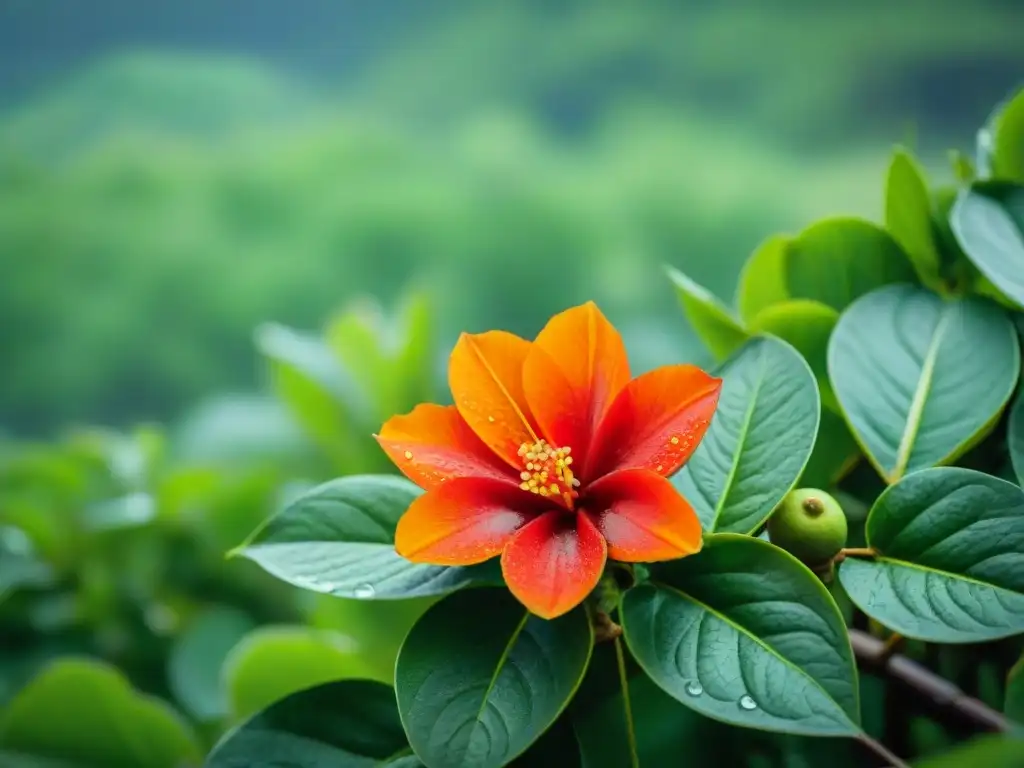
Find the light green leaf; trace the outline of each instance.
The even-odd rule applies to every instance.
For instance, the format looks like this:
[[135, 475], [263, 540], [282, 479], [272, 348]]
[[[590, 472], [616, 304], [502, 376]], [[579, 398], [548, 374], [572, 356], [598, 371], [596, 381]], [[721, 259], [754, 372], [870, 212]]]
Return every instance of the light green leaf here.
[[894, 152], [887, 174], [885, 198], [885, 222], [888, 230], [908, 255], [921, 281], [930, 287], [937, 288], [941, 285], [941, 256], [933, 233], [931, 199], [923, 173], [911, 155], [905, 149], [899, 148]]
[[392, 475], [358, 475], [333, 480], [311, 489], [265, 523], [236, 553], [258, 564], [273, 575], [296, 586], [336, 596], [360, 599], [396, 599], [443, 594], [474, 583], [495, 583], [497, 578], [492, 563], [469, 568], [441, 567], [410, 563], [394, 551], [393, 538], [398, 520], [421, 490], [406, 480]]
[[763, 309], [791, 298], [786, 279], [786, 262], [788, 245], [791, 238], [785, 235], [775, 235], [761, 243], [744, 265], [739, 278], [737, 294], [737, 305], [742, 319], [747, 322], [752, 321]]
[[656, 567], [652, 580], [625, 593], [620, 612], [628, 646], [645, 672], [671, 696], [708, 717], [747, 727], [802, 735], [847, 736], [859, 733], [859, 708], [856, 670], [847, 632], [838, 608], [818, 579], [796, 559], [771, 544], [747, 536], [720, 534], [708, 537], [701, 553]]
[[819, 422], [818, 390], [812, 373], [804, 359], [789, 345], [777, 339], [763, 337], [752, 340], [724, 364], [717, 373], [724, 381], [717, 410], [707, 433], [684, 468], [673, 479], [673, 483], [695, 508], [706, 531], [751, 532], [762, 522], [797, 481], [812, 451]]
[[951, 214], [951, 227], [963, 252], [988, 280], [1017, 305], [1024, 306], [1024, 186], [1005, 182], [979, 182], [964, 190], [957, 199]]
[[275, 702], [226, 735], [209, 755], [204, 768], [328, 768], [411, 768], [422, 765], [411, 754], [398, 714], [393, 690], [389, 686], [369, 680], [343, 680], [306, 688]]
[[993, 122], [992, 174], [995, 178], [1016, 181], [1024, 184], [1024, 89], [1020, 89], [1009, 102], [1001, 106]]
[[1006, 716], [1024, 726], [1024, 654], [1011, 669], [1007, 677], [1004, 710]]
[[1022, 768], [1021, 756], [1024, 751], [1024, 741], [1011, 736], [993, 734], [976, 738], [945, 753], [914, 763], [917, 768], [963, 768], [967, 766], [976, 766], [980, 768]]
[[869, 616], [905, 636], [930, 642], [953, 643], [984, 642], [1024, 632], [1024, 491], [1011, 483], [971, 470], [959, 468], [934, 468], [912, 473], [880, 495], [866, 521], [866, 543], [879, 554], [873, 559], [847, 558], [838, 569], [840, 581], [853, 602]]
[[688, 320], [700, 339], [717, 360], [726, 358], [747, 341], [750, 336], [727, 307], [715, 296], [681, 272], [670, 267], [667, 272], [675, 287], [676, 292]]
[[366, 651], [344, 633], [298, 626], [265, 626], [252, 631], [234, 647], [224, 662], [222, 674], [232, 716], [236, 719], [243, 719], [298, 690], [333, 681], [356, 678], [369, 678], [390, 682], [389, 670], [378, 671], [366, 658]]
[[828, 359], [830, 379], [852, 430], [880, 474], [891, 483], [912, 471], [955, 460], [999, 414], [1013, 391], [1019, 372], [1019, 349], [1014, 330], [1006, 314], [992, 303], [976, 298], [948, 301], [914, 285], [884, 287], [858, 300], [842, 315], [830, 341]]
[[594, 639], [586, 611], [580, 607], [552, 621], [531, 616], [506, 590], [474, 589], [452, 594], [431, 608], [411, 631], [400, 653], [396, 670], [397, 700], [407, 735], [417, 755], [432, 768], [495, 768], [506, 765], [528, 748], [552, 724], [571, 699], [587, 668]]
[[806, 360], [817, 380], [823, 405], [837, 413], [839, 407], [828, 378], [827, 369], [827, 350], [829, 337], [839, 318], [839, 313], [831, 307], [816, 301], [800, 299], [775, 304], [762, 310], [750, 323], [750, 329], [755, 332], [773, 335], [792, 345]]
[[227, 695], [221, 683], [220, 671], [232, 648], [256, 625], [247, 613], [228, 607], [215, 607], [198, 616], [175, 642], [168, 661], [168, 681], [175, 698], [192, 716], [201, 721], [214, 720], [228, 714]]
[[1007, 439], [1011, 462], [1020, 485], [1024, 487], [1024, 391], [1018, 396], [1011, 410], [1008, 425]]
[[54, 663], [43, 671], [19, 693], [0, 716], [0, 750], [21, 753], [33, 757], [70, 761], [89, 768], [178, 768], [181, 764], [199, 760], [199, 749], [194, 736], [180, 716], [162, 701], [136, 693], [119, 671], [105, 664], [79, 659], [66, 659]]

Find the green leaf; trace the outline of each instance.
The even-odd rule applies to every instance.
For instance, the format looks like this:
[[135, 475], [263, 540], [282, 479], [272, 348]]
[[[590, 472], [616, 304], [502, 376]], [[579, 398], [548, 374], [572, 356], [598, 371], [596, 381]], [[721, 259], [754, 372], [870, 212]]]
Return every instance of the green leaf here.
[[709, 717], [745, 727], [803, 735], [846, 736], [858, 734], [859, 710], [856, 670], [847, 632], [838, 608], [818, 579], [793, 557], [769, 543], [732, 533], [709, 536], [701, 553], [657, 567], [652, 580], [625, 593], [620, 612], [628, 645], [641, 666], [654, 681], [675, 699]]
[[717, 410], [708, 432], [686, 465], [673, 479], [673, 483], [695, 508], [706, 531], [751, 532], [762, 522], [797, 481], [812, 451], [819, 422], [818, 390], [812, 372], [800, 354], [779, 339], [763, 337], [752, 340], [722, 366], [718, 373], [724, 380]]
[[1021, 89], [1010, 101], [1000, 108], [993, 122], [993, 135], [992, 174], [995, 178], [1016, 181], [1024, 184], [1024, 89]]
[[224, 737], [208, 757], [205, 768], [325, 768], [391, 768], [421, 766], [417, 760], [398, 762], [411, 754], [398, 714], [393, 690], [388, 685], [366, 680], [347, 680], [332, 682], [298, 691], [264, 709]]
[[199, 761], [199, 749], [194, 737], [183, 720], [162, 701], [136, 693], [119, 671], [104, 664], [80, 659], [66, 659], [51, 664], [20, 692], [0, 716], [0, 749], [35, 757], [69, 761], [91, 768], [178, 768], [180, 764]]
[[394, 532], [399, 518], [422, 491], [407, 480], [391, 475], [362, 475], [339, 478], [313, 488], [266, 522], [236, 553], [254, 561], [271, 574], [296, 586], [340, 597], [363, 599], [396, 599], [443, 594], [474, 583], [494, 583], [496, 577], [490, 564], [470, 568], [433, 566], [411, 563], [395, 553], [393, 542]]
[[552, 724], [570, 700], [585, 673], [593, 644], [593, 634], [583, 606], [550, 622], [531, 615], [505, 590], [476, 589], [455, 593], [432, 607], [412, 630], [401, 649], [396, 669], [396, 692], [403, 723], [415, 752], [432, 768], [489, 768], [506, 765], [530, 746]]
[[1018, 768], [1022, 765], [1021, 756], [1024, 751], [1024, 742], [1012, 736], [997, 735], [993, 734], [976, 738], [943, 754], [914, 763], [917, 768], [964, 768], [964, 766], [977, 766], [981, 768]]
[[858, 300], [842, 316], [830, 340], [828, 361], [830, 378], [852, 430], [880, 474], [891, 483], [912, 471], [953, 461], [997, 418], [1013, 391], [1019, 371], [1019, 349], [1013, 327], [1004, 312], [988, 301], [970, 298], [950, 302], [914, 285], [884, 287]]
[[843, 417], [828, 409], [823, 409], [814, 448], [798, 482], [799, 486], [827, 489], [840, 481], [855, 465], [861, 455], [860, 448]]
[[1024, 654], [1011, 669], [1007, 677], [1004, 709], [1005, 715], [1024, 726]]
[[1024, 186], [1006, 182], [977, 182], [960, 194], [951, 213], [950, 223], [959, 245], [970, 260], [991, 283], [1016, 304], [1024, 306]]
[[838, 413], [839, 407], [828, 378], [827, 369], [827, 350], [829, 337], [839, 318], [838, 312], [832, 308], [819, 302], [801, 299], [778, 303], [761, 311], [750, 323], [751, 331], [770, 334], [790, 344], [803, 356], [817, 379], [822, 405]]
[[390, 682], [389, 670], [378, 671], [365, 657], [364, 650], [353, 640], [343, 633], [297, 626], [264, 626], [253, 631], [236, 645], [225, 661], [222, 674], [232, 715], [236, 719], [243, 719], [299, 690], [328, 682], [356, 678], [370, 678]]
[[904, 149], [898, 148], [894, 154], [888, 170], [885, 197], [885, 222], [887, 228], [909, 257], [921, 281], [930, 287], [937, 288], [942, 285], [941, 272], [942, 259], [933, 233], [931, 199], [923, 173], [911, 155]]
[[696, 333], [711, 353], [719, 360], [726, 358], [747, 341], [750, 336], [727, 307], [715, 296], [681, 272], [670, 267], [667, 272], [675, 287], [676, 292], [688, 320]]
[[751, 321], [764, 309], [790, 298], [786, 277], [786, 262], [788, 245], [791, 238], [785, 235], [775, 235], [761, 243], [744, 265], [740, 275], [737, 294], [737, 305], [742, 319], [747, 322]]
[[879, 554], [873, 559], [847, 558], [838, 569], [840, 581], [853, 602], [869, 616], [907, 637], [931, 642], [950, 643], [982, 642], [1024, 632], [1024, 491], [1010, 483], [973, 470], [958, 468], [938, 468], [916, 471], [879, 495], [866, 522], [866, 542]]
[[249, 615], [232, 607], [217, 607], [200, 614], [174, 643], [168, 662], [168, 678], [169, 686], [176, 699], [192, 716], [201, 721], [215, 720], [226, 715], [228, 711], [227, 695], [221, 684], [220, 671], [231, 650], [255, 625]]
[[1007, 439], [1011, 462], [1020, 485], [1024, 487], [1024, 391], [1018, 395], [1012, 408], [1008, 422]]

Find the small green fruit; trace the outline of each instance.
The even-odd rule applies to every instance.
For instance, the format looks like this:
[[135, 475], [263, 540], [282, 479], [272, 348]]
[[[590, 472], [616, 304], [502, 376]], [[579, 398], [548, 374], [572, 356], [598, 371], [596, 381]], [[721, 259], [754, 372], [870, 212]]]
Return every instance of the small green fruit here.
[[847, 520], [842, 508], [832, 496], [819, 489], [805, 488], [792, 491], [783, 500], [770, 517], [767, 526], [769, 538], [772, 543], [786, 550], [811, 567], [824, 565], [833, 559], [846, 544], [847, 534]]

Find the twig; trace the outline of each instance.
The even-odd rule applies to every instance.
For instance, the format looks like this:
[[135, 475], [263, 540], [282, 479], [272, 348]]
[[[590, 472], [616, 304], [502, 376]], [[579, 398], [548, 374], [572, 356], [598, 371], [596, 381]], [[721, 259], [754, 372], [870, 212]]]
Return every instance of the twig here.
[[909, 764], [900, 759], [899, 757], [889, 750], [880, 742], [874, 739], [866, 734], [862, 733], [857, 738], [858, 741], [879, 757], [885, 761], [885, 765], [889, 768], [910, 768]]
[[850, 629], [850, 636], [855, 656], [862, 665], [871, 670], [884, 674], [923, 697], [937, 709], [955, 715], [967, 723], [988, 732], [1006, 732], [1009, 728], [1009, 724], [1003, 715], [976, 699], [968, 695], [957, 686], [932, 672], [925, 667], [905, 656], [888, 652], [886, 643], [860, 630]]
[[836, 557], [836, 561], [840, 562], [847, 557], [856, 557], [873, 558], [877, 556], [877, 552], [873, 548], [867, 547], [858, 547], [854, 548], [843, 548]]

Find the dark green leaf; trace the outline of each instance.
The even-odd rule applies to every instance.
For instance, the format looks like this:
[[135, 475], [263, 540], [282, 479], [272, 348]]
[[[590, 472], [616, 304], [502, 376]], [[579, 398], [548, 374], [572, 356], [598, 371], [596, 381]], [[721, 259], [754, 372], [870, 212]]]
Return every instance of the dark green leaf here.
[[709, 717], [742, 726], [796, 734], [830, 736], [853, 735], [859, 732], [857, 677], [848, 636], [839, 611], [820, 581], [793, 557], [766, 542], [732, 533], [709, 536], [701, 553], [658, 567], [651, 581], [625, 593], [620, 611], [629, 648], [649, 676], [674, 698]]
[[978, 299], [946, 300], [913, 285], [884, 287], [858, 300], [842, 315], [829, 343], [829, 376], [853, 432], [882, 476], [891, 484], [910, 471], [948, 462], [958, 457], [999, 415], [1013, 391], [1019, 371], [1019, 349], [1014, 330], [1005, 313], [992, 303]]
[[814, 448], [801, 476], [798, 486], [827, 489], [831, 487], [846, 475], [856, 463], [861, 455], [860, 449], [843, 417], [827, 409], [823, 409]]
[[961, 248], [974, 265], [1006, 296], [1018, 305], [1024, 305], [1024, 186], [1006, 182], [978, 182], [962, 192], [953, 208], [950, 223]]
[[235, 646], [225, 661], [222, 674], [231, 712], [235, 719], [245, 718], [299, 690], [333, 681], [357, 678], [373, 678], [391, 682], [390, 669], [379, 670], [368, 657], [373, 650], [361, 648], [353, 639], [339, 632], [313, 629], [301, 626], [263, 626], [250, 633]]
[[982, 642], [1024, 632], [1024, 491], [1011, 483], [971, 470], [959, 468], [939, 468], [916, 471], [882, 493], [871, 510], [866, 525], [867, 544], [879, 553], [875, 559], [848, 558], [839, 566], [839, 578], [852, 601], [869, 616], [907, 637], [942, 643]]
[[530, 615], [506, 590], [473, 589], [453, 594], [432, 607], [413, 628], [401, 650], [396, 669], [397, 698], [405, 728], [415, 752], [432, 768], [489, 768], [506, 765], [530, 746], [555, 720], [572, 697], [586, 670], [594, 640], [586, 612], [581, 606], [563, 617], [548, 621]]
[[827, 369], [827, 350], [829, 337], [838, 320], [839, 312], [824, 304], [810, 300], [793, 300], [775, 304], [759, 313], [750, 323], [751, 331], [773, 335], [792, 345], [806, 360], [817, 380], [823, 405], [838, 413], [839, 407], [828, 378]]
[[168, 676], [169, 686], [176, 699], [192, 716], [201, 721], [212, 720], [225, 716], [228, 712], [227, 696], [222, 684], [220, 672], [226, 658], [238, 641], [255, 626], [253, 620], [243, 612], [227, 606], [211, 609], [197, 617], [178, 639], [171, 651], [168, 663]]
[[989, 735], [976, 738], [969, 742], [958, 746], [946, 753], [913, 763], [918, 768], [963, 768], [967, 766], [974, 766], [978, 768], [1021, 768], [1024, 764], [1024, 741], [1011, 736], [997, 735]]
[[1011, 669], [1007, 677], [1004, 711], [1007, 716], [1023, 726], [1024, 726], [1024, 656], [1023, 654], [1016, 664]]
[[685, 314], [694, 330], [707, 348], [719, 360], [726, 358], [747, 341], [749, 334], [726, 306], [715, 296], [681, 272], [670, 268], [668, 274], [674, 285]]
[[1024, 486], [1024, 391], [1017, 398], [1013, 406], [1009, 417], [1007, 439], [1011, 462], [1020, 485]]
[[894, 154], [888, 170], [885, 198], [885, 222], [888, 230], [908, 255], [920, 279], [924, 284], [934, 288], [941, 284], [941, 256], [933, 233], [931, 200], [923, 173], [909, 153], [900, 148]]
[[399, 556], [394, 550], [393, 538], [398, 519], [422, 491], [405, 479], [390, 475], [361, 475], [336, 479], [312, 489], [269, 520], [236, 552], [258, 564], [273, 575], [296, 586], [341, 597], [361, 599], [395, 599], [442, 594], [475, 583], [495, 583], [494, 569], [487, 565], [471, 568], [453, 568], [414, 564]]
[[207, 758], [206, 768], [326, 768], [411, 768], [422, 765], [411, 755], [398, 715], [393, 689], [378, 682], [363, 680], [345, 680], [312, 687], [296, 692], [264, 709], [224, 737]]
[[120, 673], [107, 665], [79, 659], [67, 659], [53, 663], [22, 690], [0, 715], [0, 749], [36, 757], [70, 761], [91, 768], [174, 768], [199, 758], [198, 744], [183, 720], [162, 701], [136, 693]]
[[707, 531], [750, 532], [758, 526], [792, 487], [802, 472], [814, 445], [819, 419], [818, 390], [812, 373], [804, 359], [791, 346], [777, 339], [765, 337], [752, 340], [724, 364], [717, 373], [725, 379], [717, 410], [707, 434], [688, 462], [672, 481], [694, 507]]

